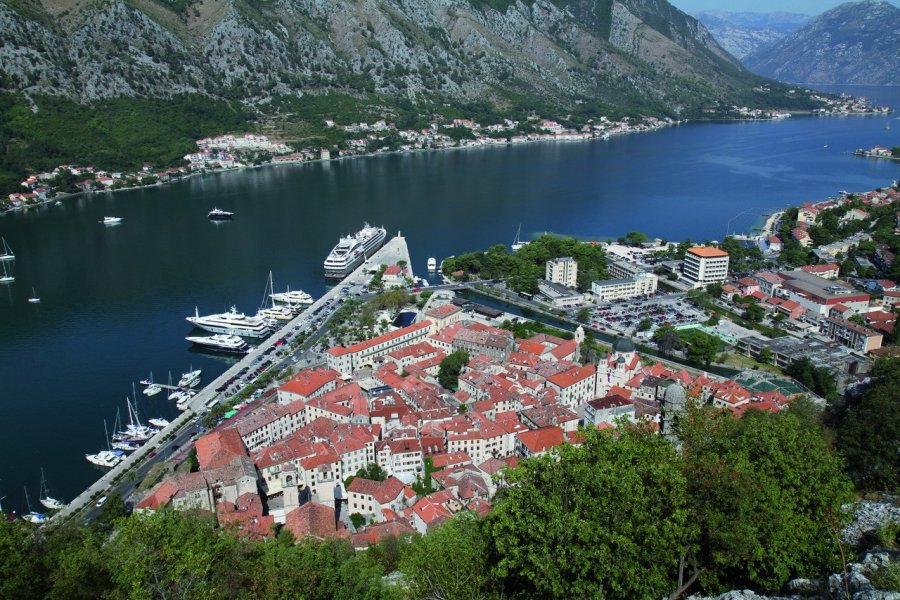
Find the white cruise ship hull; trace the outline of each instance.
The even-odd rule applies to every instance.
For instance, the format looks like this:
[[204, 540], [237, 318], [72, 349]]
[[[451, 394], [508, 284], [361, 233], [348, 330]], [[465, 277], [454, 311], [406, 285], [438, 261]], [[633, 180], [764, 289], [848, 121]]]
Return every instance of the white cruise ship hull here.
[[343, 279], [351, 273], [384, 244], [387, 238], [386, 231], [382, 228], [373, 228], [374, 232], [371, 236], [361, 241], [346, 254], [337, 256], [341, 242], [346, 242], [346, 238], [342, 239], [329, 255], [324, 264], [325, 277], [329, 279]]

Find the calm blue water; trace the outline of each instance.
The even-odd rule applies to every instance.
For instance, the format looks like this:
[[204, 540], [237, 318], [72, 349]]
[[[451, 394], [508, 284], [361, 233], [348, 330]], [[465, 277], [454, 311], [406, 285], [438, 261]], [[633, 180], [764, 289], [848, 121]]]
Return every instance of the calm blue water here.
[[[524, 236], [551, 230], [593, 240], [637, 230], [668, 239], [721, 239], [727, 231], [748, 231], [763, 213], [846, 190], [869, 190], [900, 178], [900, 164], [852, 157], [854, 147], [899, 144], [900, 122], [891, 117], [793, 118], [777, 122], [687, 124], [655, 133], [584, 143], [549, 143], [513, 147], [386, 156], [213, 175], [158, 189], [78, 197], [65, 203], [0, 218], [0, 231], [17, 254], [16, 283], [0, 289], [0, 450], [0, 496], [4, 507], [23, 509], [26, 483], [35, 504], [41, 466], [45, 468], [53, 493], [69, 500], [100, 474], [82, 456], [103, 447], [103, 419], [112, 420], [135, 382], [151, 372], [162, 382], [170, 370], [175, 379], [192, 365], [203, 369], [206, 381], [226, 368], [227, 362], [190, 351], [183, 338], [192, 331], [184, 319], [195, 310], [218, 311], [233, 303], [248, 313], [260, 305], [269, 270], [273, 270], [276, 288], [301, 288], [317, 296], [326, 289], [321, 263], [340, 235], [357, 230], [366, 220], [407, 236], [416, 272], [424, 275], [427, 256], [443, 257], [500, 242], [511, 243], [521, 222]], [[142, 416], [175, 415], [162, 394], [155, 399], [139, 398]], [[854, 91], [900, 107], [898, 88], [863, 89]], [[237, 212], [233, 223], [212, 224], [205, 217], [213, 205]], [[105, 227], [97, 223], [106, 214], [125, 218], [121, 226]], [[33, 285], [42, 299], [40, 306], [26, 304]]]

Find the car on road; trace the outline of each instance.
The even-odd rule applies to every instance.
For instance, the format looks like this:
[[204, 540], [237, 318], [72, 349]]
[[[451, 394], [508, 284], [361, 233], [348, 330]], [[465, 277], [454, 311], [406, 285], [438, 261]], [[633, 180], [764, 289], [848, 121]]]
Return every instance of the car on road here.
[[98, 508], [103, 506], [107, 500], [107, 496], [103, 496], [96, 501], [96, 505]]

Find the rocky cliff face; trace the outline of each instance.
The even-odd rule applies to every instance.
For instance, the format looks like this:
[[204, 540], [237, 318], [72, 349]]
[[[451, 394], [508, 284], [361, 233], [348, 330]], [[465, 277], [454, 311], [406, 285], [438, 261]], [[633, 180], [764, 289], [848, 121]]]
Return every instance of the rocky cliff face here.
[[803, 26], [811, 18], [807, 15], [781, 12], [771, 13], [737, 13], [715, 10], [697, 13], [697, 18], [707, 29], [721, 46], [732, 55], [741, 60], [747, 56], [779, 40]]
[[758, 83], [714, 39], [700, 23], [661, 0], [262, 0], [96, 0], [0, 0], [0, 89], [57, 94], [81, 101], [120, 96], [166, 96], [186, 92], [197, 92], [264, 105], [272, 96], [338, 89], [413, 99], [435, 97], [464, 101], [489, 100], [501, 104], [525, 97], [563, 106], [585, 97], [613, 105], [636, 105], [677, 111], [688, 102], [700, 104], [723, 100]]
[[873, 0], [846, 3], [821, 15], [796, 32], [746, 58], [743, 63], [756, 73], [784, 81], [798, 83], [900, 85], [900, 9], [886, 2]]

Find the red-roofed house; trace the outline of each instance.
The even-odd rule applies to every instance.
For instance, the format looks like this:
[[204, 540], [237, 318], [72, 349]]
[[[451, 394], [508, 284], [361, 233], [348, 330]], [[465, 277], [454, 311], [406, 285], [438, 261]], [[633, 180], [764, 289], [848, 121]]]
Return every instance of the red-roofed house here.
[[545, 453], [554, 447], [566, 442], [565, 434], [561, 428], [554, 426], [534, 430], [530, 430], [516, 434], [516, 450], [517, 454], [523, 457], [537, 456]]
[[291, 532], [298, 541], [307, 537], [311, 537], [322, 540], [330, 538], [349, 538], [350, 534], [345, 523], [337, 520], [334, 508], [313, 502], [309, 502], [287, 513], [285, 528]]
[[828, 263], [830, 264], [808, 265], [801, 267], [801, 270], [827, 279], [833, 279], [838, 277], [839, 273], [839, 265], [835, 263]]
[[441, 490], [419, 500], [411, 509], [413, 527], [422, 535], [452, 517], [454, 513], [462, 508], [461, 503], [455, 498], [450, 490]]
[[200, 469], [212, 469], [228, 464], [235, 458], [241, 456], [247, 456], [247, 450], [237, 430], [233, 429], [226, 429], [205, 435], [196, 440], [195, 447]]
[[362, 366], [370, 365], [378, 358], [388, 353], [425, 340], [429, 334], [432, 322], [426, 320], [388, 333], [358, 344], [348, 347], [334, 347], [327, 350], [326, 356], [328, 367], [345, 374], [351, 374]]
[[584, 412], [585, 423], [596, 426], [603, 422], [612, 423], [617, 419], [625, 417], [630, 421], [635, 421], [635, 405], [633, 401], [620, 395], [612, 394], [602, 398], [591, 400], [585, 405]]
[[581, 367], [575, 366], [564, 372], [547, 377], [547, 385], [556, 391], [558, 404], [573, 410], [583, 403], [593, 398], [595, 393], [596, 375], [596, 369], [593, 364]]
[[432, 325], [430, 333], [433, 334], [451, 325], [460, 321], [463, 313], [461, 308], [452, 304], [447, 304], [436, 308], [432, 308], [425, 312], [425, 318], [431, 321]]
[[254, 493], [246, 493], [237, 498], [235, 502], [221, 502], [216, 507], [216, 514], [219, 524], [225, 528], [235, 532], [240, 536], [259, 541], [273, 536], [274, 519], [273, 515], [263, 515], [263, 507], [259, 495]]
[[369, 520], [374, 518], [378, 522], [385, 522], [384, 510], [399, 512], [406, 507], [405, 484], [393, 476], [381, 482], [355, 477], [347, 488], [348, 496], [348, 510], [352, 513], [359, 513]]
[[278, 403], [285, 404], [298, 400], [308, 400], [322, 395], [335, 389], [341, 378], [341, 374], [334, 369], [319, 368], [321, 369], [306, 369], [294, 376], [287, 382], [278, 388]]

